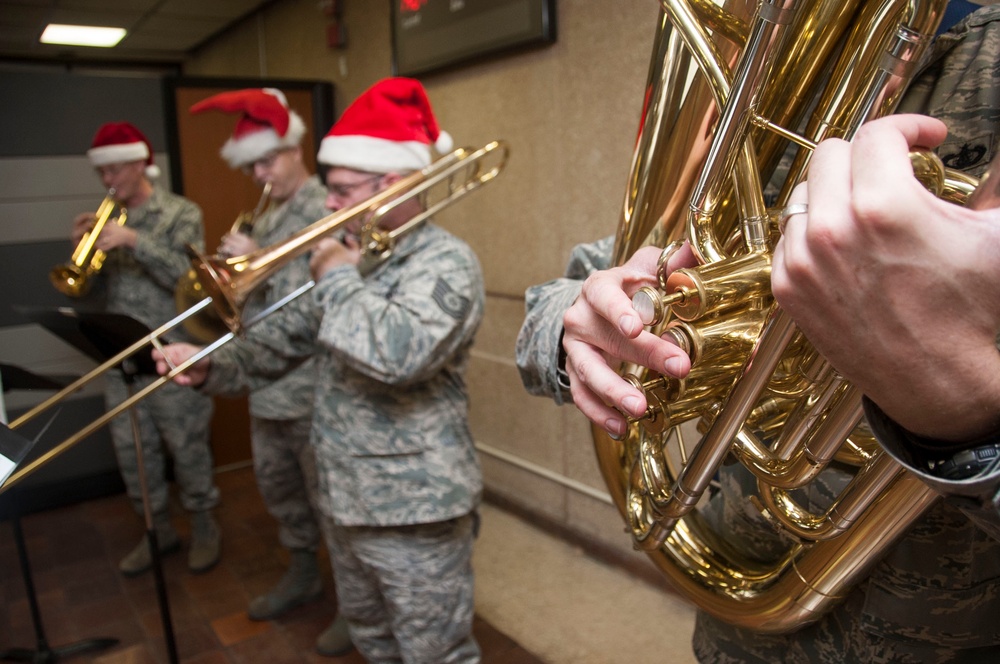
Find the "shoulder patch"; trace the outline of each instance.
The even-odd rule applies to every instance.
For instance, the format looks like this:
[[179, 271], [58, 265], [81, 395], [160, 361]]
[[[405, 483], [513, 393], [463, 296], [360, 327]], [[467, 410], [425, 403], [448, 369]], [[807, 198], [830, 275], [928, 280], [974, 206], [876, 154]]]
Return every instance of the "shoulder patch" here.
[[439, 277], [434, 287], [432, 294], [433, 299], [444, 312], [451, 317], [457, 320], [462, 320], [467, 314], [470, 307], [470, 303], [469, 299], [455, 292], [447, 282], [447, 281]]

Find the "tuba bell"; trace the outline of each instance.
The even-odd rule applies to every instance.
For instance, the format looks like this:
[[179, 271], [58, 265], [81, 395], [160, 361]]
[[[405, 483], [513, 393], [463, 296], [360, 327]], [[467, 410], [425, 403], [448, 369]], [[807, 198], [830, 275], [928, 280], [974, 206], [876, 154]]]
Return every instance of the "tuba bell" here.
[[[84, 234], [74, 250], [69, 262], [54, 267], [49, 274], [50, 281], [57, 290], [70, 297], [81, 297], [90, 291], [93, 277], [99, 273], [106, 258], [106, 253], [96, 247], [97, 239], [109, 221], [121, 226], [125, 224], [127, 219], [127, 211], [115, 201], [115, 189], [110, 189], [96, 212], [96, 219], [93, 228]], [[112, 220], [111, 218], [117, 208], [120, 214]]]
[[[775, 0], [751, 1], [662, 0], [640, 129], [612, 258], [619, 265], [644, 245], [662, 247], [661, 267], [685, 239], [691, 244], [700, 265], [668, 274], [661, 268], [659, 288], [639, 291], [632, 302], [653, 333], [668, 335], [692, 357], [692, 370], [685, 379], [674, 379], [628, 364], [619, 372], [645, 393], [649, 407], [619, 442], [594, 426], [593, 438], [601, 472], [638, 548], [646, 552], [676, 590], [720, 621], [773, 634], [793, 631], [813, 622], [838, 602], [936, 500], [937, 494], [884, 454], [864, 422], [860, 393], [830, 367], [775, 304], [770, 291], [771, 252], [780, 235], [778, 214], [793, 186], [803, 178], [812, 146], [828, 136], [849, 139], [864, 122], [893, 112], [936, 28], [947, 3], [940, 0]], [[750, 501], [771, 534], [780, 530], [781, 552], [764, 560], [714, 527], [709, 505], [724, 465], [757, 488]], [[947, 171], [928, 153], [915, 153], [921, 171], [940, 175], [933, 187], [945, 199], [960, 203], [976, 184], [963, 175]], [[835, 471], [844, 477], [840, 494], [819, 508], [801, 498], [818, 475]]]

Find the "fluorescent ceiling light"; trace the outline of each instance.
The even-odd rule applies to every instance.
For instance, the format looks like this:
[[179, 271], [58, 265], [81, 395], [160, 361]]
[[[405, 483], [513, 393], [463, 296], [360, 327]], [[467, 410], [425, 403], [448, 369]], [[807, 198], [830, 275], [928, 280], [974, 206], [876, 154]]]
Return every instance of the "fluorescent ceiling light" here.
[[103, 47], [113, 47], [119, 43], [126, 33], [125, 28], [68, 25], [58, 24], [48, 24], [40, 38], [41, 43]]

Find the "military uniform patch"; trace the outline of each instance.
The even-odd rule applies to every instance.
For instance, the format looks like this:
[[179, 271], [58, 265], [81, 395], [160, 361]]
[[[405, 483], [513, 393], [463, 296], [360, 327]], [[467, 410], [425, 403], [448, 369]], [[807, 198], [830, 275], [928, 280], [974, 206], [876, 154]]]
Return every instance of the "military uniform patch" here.
[[455, 292], [444, 279], [438, 278], [432, 293], [433, 299], [444, 312], [451, 317], [457, 320], [461, 320], [466, 316], [470, 306], [469, 299]]
[[938, 148], [938, 153], [946, 167], [958, 170], [968, 170], [986, 162], [990, 153], [989, 148], [993, 143], [992, 134], [968, 139], [960, 143], [946, 143]]

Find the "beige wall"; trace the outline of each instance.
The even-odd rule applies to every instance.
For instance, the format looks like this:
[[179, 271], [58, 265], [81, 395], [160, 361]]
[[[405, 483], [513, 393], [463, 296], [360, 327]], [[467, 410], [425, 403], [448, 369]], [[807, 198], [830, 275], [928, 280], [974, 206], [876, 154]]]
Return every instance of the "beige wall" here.
[[[488, 294], [486, 321], [477, 339], [470, 379], [473, 433], [484, 451], [500, 450], [515, 457], [515, 463], [482, 454], [488, 489], [645, 565], [639, 554], [633, 554], [616, 509], [587, 493], [564, 485], [576, 482], [607, 492], [598, 473], [587, 422], [573, 409], [525, 394], [513, 360], [515, 338], [523, 317], [523, 293], [527, 286], [559, 276], [573, 244], [614, 233], [624, 193], [659, 5], [655, 0], [558, 0], [557, 9], [558, 40], [554, 45], [422, 78], [443, 128], [453, 135], [456, 145], [479, 145], [499, 137], [509, 142], [512, 154], [506, 171], [497, 181], [446, 212], [439, 220], [473, 245], [483, 264]], [[185, 65], [185, 74], [197, 76], [258, 76], [330, 80], [336, 88], [336, 113], [373, 82], [391, 74], [390, 0], [349, 0], [344, 3], [349, 46], [341, 51], [325, 46], [325, 19], [314, 0], [283, 0], [224, 35]], [[554, 479], [521, 468], [516, 461], [545, 469]]]

